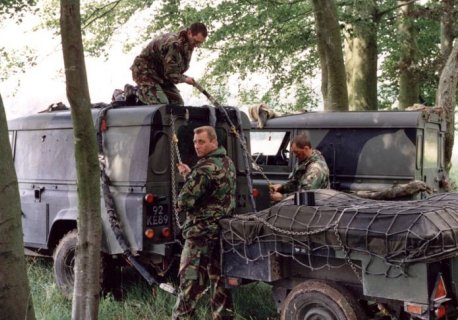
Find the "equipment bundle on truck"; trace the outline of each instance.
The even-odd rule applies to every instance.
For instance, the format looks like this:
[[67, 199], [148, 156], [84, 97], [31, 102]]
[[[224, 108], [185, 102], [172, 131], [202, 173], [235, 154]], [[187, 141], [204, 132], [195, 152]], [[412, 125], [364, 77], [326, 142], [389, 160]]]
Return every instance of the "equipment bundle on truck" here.
[[[269, 120], [263, 129], [251, 127], [247, 117], [236, 108], [182, 107], [163, 105], [93, 109], [93, 118], [98, 132], [99, 152], [103, 160], [102, 180], [103, 262], [105, 268], [123, 264], [127, 259], [151, 285], [162, 282], [178, 262], [181, 251], [181, 239], [174, 208], [175, 198], [184, 181], [175, 168], [178, 160], [192, 166], [198, 161], [193, 146], [193, 128], [204, 125], [214, 125], [221, 145], [225, 147], [237, 168], [237, 216], [222, 221], [223, 274], [231, 286], [253, 281], [262, 281], [272, 284], [279, 311], [284, 319], [363, 319], [380, 314], [405, 319], [454, 319], [457, 304], [455, 282], [458, 276], [456, 247], [458, 214], [455, 194], [445, 194], [426, 199], [426, 191], [442, 192], [445, 179], [442, 160], [445, 125], [442, 116], [426, 112], [309, 113]], [[38, 114], [9, 121], [10, 138], [20, 191], [24, 240], [28, 253], [53, 255], [56, 282], [65, 295], [71, 295], [73, 283], [73, 266], [77, 235], [77, 192], [71, 116], [68, 110]], [[332, 190], [302, 193], [273, 207], [269, 199], [269, 184], [285, 181], [297, 160], [288, 153], [292, 136], [308, 131], [314, 147], [322, 151], [330, 168], [332, 188], [347, 192], [379, 192], [396, 185], [418, 180], [426, 187], [403, 197], [418, 200], [390, 202], [368, 200]], [[252, 194], [257, 194], [256, 207], [263, 210], [256, 213]], [[253, 175], [247, 157], [254, 162]], [[256, 189], [252, 193], [251, 178]]]

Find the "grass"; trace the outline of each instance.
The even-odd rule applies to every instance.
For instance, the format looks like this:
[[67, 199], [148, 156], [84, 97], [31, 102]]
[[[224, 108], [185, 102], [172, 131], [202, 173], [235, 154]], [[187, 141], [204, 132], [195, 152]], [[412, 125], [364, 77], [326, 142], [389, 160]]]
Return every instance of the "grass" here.
[[[108, 294], [100, 299], [99, 320], [115, 320], [170, 319], [173, 306], [175, 302], [175, 297], [161, 290], [154, 291], [141, 279], [135, 273], [127, 271], [122, 276], [123, 295], [119, 300]], [[52, 271], [52, 260], [41, 258], [27, 258], [28, 273], [32, 294], [36, 318], [40, 320], [62, 320], [71, 319], [71, 301], [65, 299], [60, 293], [54, 281]], [[255, 283], [233, 289], [234, 306], [237, 320], [274, 319], [279, 319], [274, 303], [269, 285], [262, 283]], [[209, 307], [208, 293], [200, 302], [195, 315], [195, 319], [211, 319]]]

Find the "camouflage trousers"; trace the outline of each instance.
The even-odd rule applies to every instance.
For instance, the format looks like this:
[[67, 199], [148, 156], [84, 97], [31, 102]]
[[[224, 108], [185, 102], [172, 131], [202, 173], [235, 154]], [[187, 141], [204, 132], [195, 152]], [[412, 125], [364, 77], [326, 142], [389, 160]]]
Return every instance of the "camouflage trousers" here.
[[167, 104], [184, 105], [184, 102], [177, 87], [173, 83], [169, 83], [159, 84], [153, 83], [155, 84], [139, 84], [137, 93], [139, 98], [143, 103], [148, 104]]
[[172, 319], [193, 319], [196, 303], [203, 295], [207, 290], [208, 284], [211, 292], [211, 310], [213, 319], [233, 319], [232, 304], [232, 300], [230, 292], [224, 288], [224, 283], [221, 276], [220, 255], [220, 247], [219, 240], [208, 239], [207, 237], [196, 237], [186, 239], [181, 256], [179, 273], [180, 281], [180, 288], [177, 300], [173, 310]]

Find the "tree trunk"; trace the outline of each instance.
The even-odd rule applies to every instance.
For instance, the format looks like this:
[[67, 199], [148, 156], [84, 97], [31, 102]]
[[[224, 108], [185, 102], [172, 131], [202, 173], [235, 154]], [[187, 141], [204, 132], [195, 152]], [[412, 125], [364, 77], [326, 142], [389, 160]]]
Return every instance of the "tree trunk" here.
[[375, 3], [369, 3], [366, 1], [356, 1], [352, 13], [360, 18], [347, 27], [350, 31], [346, 33], [345, 41], [346, 45], [345, 47], [348, 93], [349, 106], [350, 110], [355, 111], [377, 110], [377, 52], [377, 22], [373, 20], [376, 8]]
[[411, 106], [419, 101], [419, 82], [417, 68], [417, 48], [414, 21], [410, 16], [413, 10], [414, 4], [411, 0], [398, 0], [399, 7], [399, 24], [398, 28], [399, 34], [399, 41], [401, 49], [401, 57], [399, 63], [400, 76], [399, 79], [399, 108], [403, 110], [407, 107]]
[[340, 29], [338, 22], [336, 5], [334, 0], [313, 0], [314, 13], [315, 17], [315, 24], [318, 41], [318, 50], [320, 58], [320, 62], [322, 71], [322, 91], [324, 102], [324, 109], [327, 111], [348, 111], [348, 99], [346, 79], [345, 68], [343, 57]]
[[35, 319], [32, 298], [27, 277], [22, 232], [20, 198], [18, 188], [17, 176], [15, 172], [8, 132], [6, 118], [2, 99], [0, 95], [0, 314], [2, 319], [17, 320], [31, 320]]
[[456, 0], [442, 0], [441, 30], [441, 53], [443, 61], [443, 65], [444, 65], [453, 48], [453, 42], [455, 35], [455, 12], [456, 12], [455, 8], [456, 4], [455, 5]]
[[87, 79], [81, 33], [80, 6], [79, 0], [61, 0], [61, 16], [60, 21], [66, 80], [67, 95], [71, 108], [74, 132], [76, 166], [78, 186], [78, 241], [75, 268], [75, 283], [72, 310], [72, 319], [97, 319], [100, 289], [100, 263], [101, 235], [100, 200], [100, 187], [96, 135], [91, 113], [91, 107]]
[[451, 52], [443, 69], [440, 77], [436, 100], [436, 105], [443, 108], [445, 115], [447, 126], [447, 131], [445, 135], [444, 161], [447, 174], [450, 170], [452, 165], [451, 161], [454, 142], [455, 124], [456, 93], [458, 80], [458, 41], [455, 41], [455, 44]]

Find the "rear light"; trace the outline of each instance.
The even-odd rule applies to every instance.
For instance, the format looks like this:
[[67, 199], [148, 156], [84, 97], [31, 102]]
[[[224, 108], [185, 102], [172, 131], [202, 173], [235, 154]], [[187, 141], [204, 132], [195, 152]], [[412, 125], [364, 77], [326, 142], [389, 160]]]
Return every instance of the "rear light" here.
[[147, 194], [146, 194], [144, 198], [145, 202], [149, 204], [153, 204], [155, 199], [154, 195], [150, 193], [149, 193]]
[[235, 287], [239, 286], [241, 284], [241, 280], [242, 279], [233, 277], [230, 277], [226, 278], [226, 281], [227, 285]]
[[425, 312], [427, 308], [423, 305], [406, 302], [404, 308], [407, 313], [417, 315], [421, 315]]
[[438, 320], [439, 319], [440, 319], [446, 316], [447, 312], [446, 307], [445, 305], [441, 305], [435, 310], [435, 314]]
[[105, 118], [104, 117], [101, 121], [101, 123], [100, 128], [102, 132], [107, 130], [107, 123]]
[[171, 232], [170, 228], [166, 227], [167, 228], [163, 228], [162, 231], [162, 236], [166, 238], [170, 237], [171, 236]]
[[439, 274], [438, 278], [436, 281], [435, 287], [432, 296], [432, 298], [434, 302], [437, 302], [447, 297], [447, 292], [444, 281], [441, 274]]
[[146, 229], [145, 234], [146, 238], [151, 239], [155, 236], [155, 231], [152, 229]]
[[255, 198], [257, 198], [260, 194], [259, 190], [255, 188], [253, 188], [252, 191], [252, 196]]

